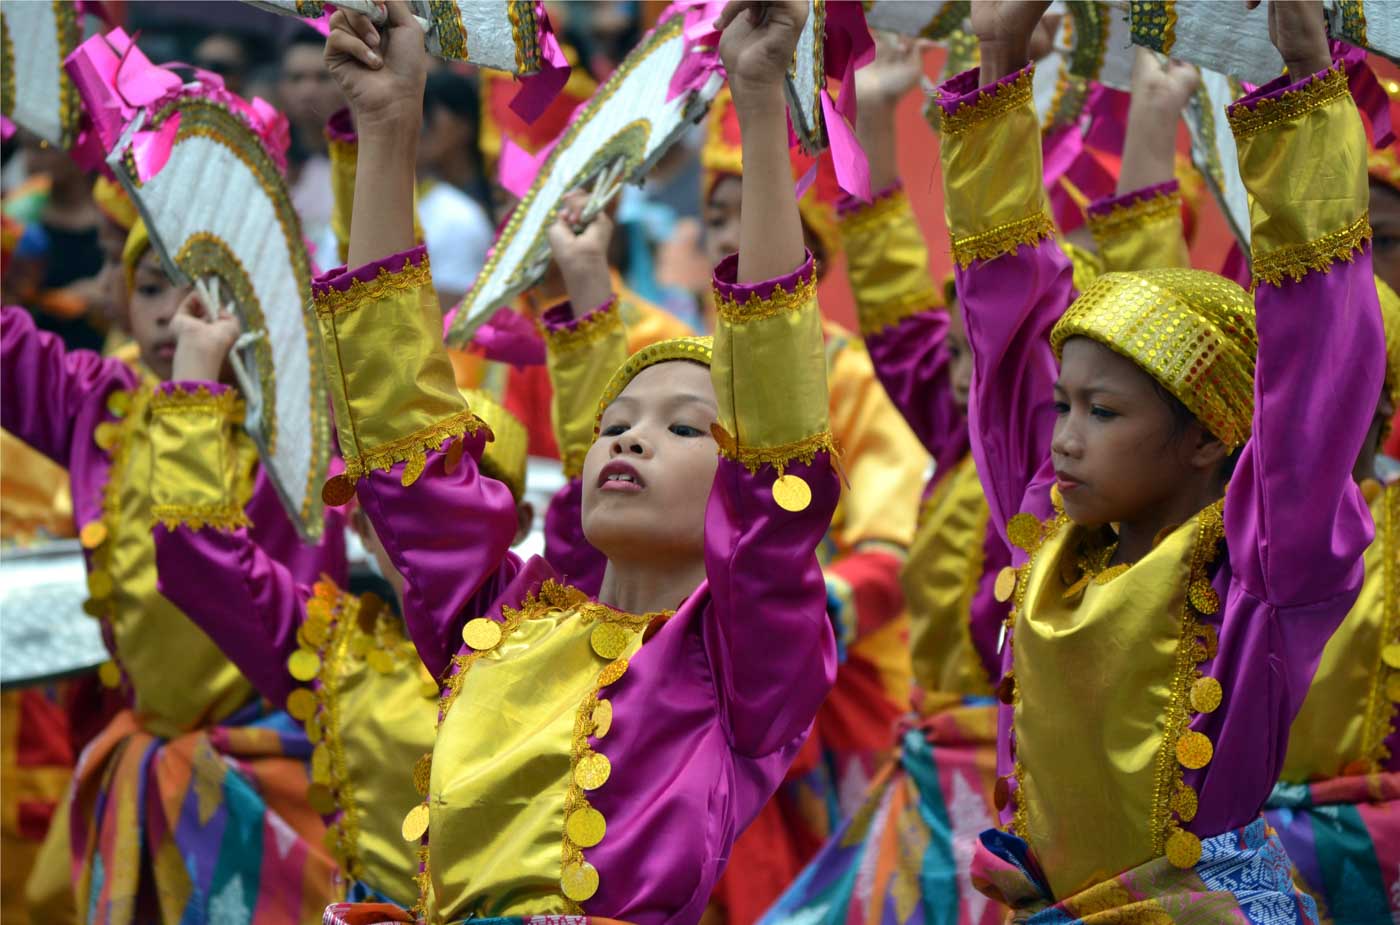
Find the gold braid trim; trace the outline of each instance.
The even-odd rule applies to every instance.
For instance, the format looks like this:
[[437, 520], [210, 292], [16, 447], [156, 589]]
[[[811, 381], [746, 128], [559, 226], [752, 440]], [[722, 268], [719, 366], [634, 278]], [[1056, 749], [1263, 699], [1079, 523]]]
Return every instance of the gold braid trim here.
[[151, 399], [150, 406], [152, 415], [169, 414], [215, 414], [229, 420], [241, 421], [244, 410], [243, 402], [236, 392], [228, 388], [215, 395], [204, 385], [191, 392], [179, 386], [168, 392], [157, 392]]
[[1280, 123], [1296, 120], [1305, 114], [1349, 95], [1349, 90], [1345, 71], [1340, 64], [1334, 64], [1320, 77], [1295, 90], [1286, 91], [1276, 98], [1266, 97], [1254, 102], [1238, 104], [1229, 108], [1227, 115], [1232, 130], [1237, 141]]
[[624, 330], [618, 302], [615, 298], [606, 307], [580, 318], [571, 328], [553, 329], [542, 323], [537, 324], [550, 350], [557, 353], [574, 352], [594, 345], [611, 335]]
[[1339, 261], [1351, 262], [1355, 254], [1372, 235], [1368, 211], [1364, 213], [1348, 225], [1310, 242], [1283, 247], [1262, 255], [1257, 253], [1253, 254], [1253, 275], [1256, 282], [1265, 282], [1275, 286], [1281, 285], [1285, 276], [1297, 282], [1310, 272], [1328, 273], [1333, 264]]
[[242, 508], [235, 501], [225, 505], [152, 505], [152, 521], [162, 524], [170, 531], [182, 526], [195, 530], [207, 527], [229, 533], [238, 528], [251, 526], [251, 522]]
[[897, 188], [886, 195], [878, 197], [871, 203], [855, 210], [840, 219], [841, 233], [849, 245], [853, 237], [884, 229], [890, 220], [909, 211], [907, 193], [901, 188]]
[[1028, 69], [1012, 81], [1000, 84], [989, 90], [985, 88], [979, 91], [976, 100], [959, 104], [954, 111], [950, 112], [940, 106], [940, 130], [943, 135], [950, 136], [967, 132], [976, 125], [999, 118], [1014, 109], [1031, 102], [1033, 69]]
[[930, 284], [927, 286], [904, 292], [893, 298], [869, 305], [858, 303], [858, 318], [861, 335], [877, 334], [900, 323], [907, 318], [918, 313], [939, 307], [940, 299], [937, 290]]
[[779, 477], [783, 474], [787, 465], [798, 459], [810, 466], [818, 453], [824, 451], [830, 454], [833, 460], [839, 458], [840, 450], [830, 429], [798, 441], [774, 447], [720, 446], [720, 454], [726, 458], [741, 463], [751, 474], [756, 474], [759, 468], [765, 465], [771, 465]]
[[756, 291], [750, 291], [745, 302], [740, 303], [734, 298], [715, 291], [715, 303], [719, 317], [726, 322], [733, 324], [760, 320], [803, 309], [814, 303], [816, 287], [815, 273], [800, 278], [791, 293], [782, 284], [775, 284], [768, 298], [761, 298]]
[[1086, 220], [1089, 229], [1096, 239], [1116, 237], [1126, 232], [1139, 231], [1156, 222], [1173, 219], [1180, 211], [1182, 199], [1179, 189], [1164, 193], [1158, 193], [1146, 198], [1141, 198], [1126, 205], [1115, 205], [1105, 212], [1089, 211]]
[[432, 285], [429, 257], [425, 254], [420, 262], [415, 264], [410, 257], [406, 257], [402, 268], [396, 272], [381, 266], [375, 279], [368, 282], [353, 277], [347, 289], [327, 288], [313, 298], [318, 315], [329, 316], [355, 310], [367, 303], [380, 301], [395, 293], [408, 292]]
[[1051, 216], [1042, 209], [1034, 214], [1018, 220], [1000, 225], [980, 233], [955, 238], [952, 242], [952, 254], [959, 267], [966, 268], [975, 260], [988, 260], [1014, 252], [1021, 245], [1033, 246], [1055, 234], [1055, 226]]
[[441, 449], [447, 442], [464, 434], [473, 435], [487, 425], [468, 408], [414, 433], [382, 445], [358, 456], [345, 459], [345, 476], [354, 482], [374, 470], [388, 471], [398, 462], [407, 461], [403, 476], [403, 485], [411, 485], [425, 468], [427, 451]]
[[416, 922], [425, 921], [428, 909], [431, 886], [430, 855], [429, 846], [425, 844], [418, 847], [418, 856], [419, 868], [413, 877], [419, 889], [419, 898], [410, 911]]
[[1370, 772], [1379, 771], [1392, 755], [1384, 743], [1394, 731], [1398, 704], [1387, 696], [1388, 682], [1400, 672], [1387, 664], [1381, 657], [1382, 650], [1388, 646], [1400, 644], [1400, 482], [1383, 488], [1382, 517], [1378, 517], [1376, 543], [1381, 544], [1383, 568], [1382, 629], [1379, 646], [1374, 654], [1374, 669], [1366, 703], [1362, 758], [1370, 764]]

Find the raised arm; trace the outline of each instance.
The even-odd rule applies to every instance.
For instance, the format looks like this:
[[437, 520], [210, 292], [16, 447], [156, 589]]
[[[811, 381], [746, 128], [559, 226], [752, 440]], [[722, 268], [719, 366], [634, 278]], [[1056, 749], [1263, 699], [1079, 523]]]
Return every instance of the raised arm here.
[[314, 292], [345, 473], [327, 483], [326, 500], [341, 504], [356, 495], [404, 581], [404, 615], [411, 635], [428, 670], [440, 675], [460, 645], [460, 626], [485, 607], [519, 566], [508, 550], [517, 526], [513, 500], [506, 485], [480, 475], [477, 461], [490, 434], [460, 396], [441, 337], [442, 321], [424, 248], [413, 246], [413, 179], [425, 64], [421, 30], [401, 4], [389, 4], [389, 24], [380, 32], [367, 19], [340, 10], [334, 15], [325, 59], [351, 102], [360, 136], [349, 256], [355, 271], [335, 270], [315, 282]]
[[969, 415], [973, 454], [986, 491], [993, 522], [1005, 538], [1005, 523], [1023, 508], [1047, 515], [1049, 502], [1038, 493], [1028, 499], [1027, 489], [1047, 462], [1054, 423], [1053, 390], [1057, 369], [1047, 335], [1072, 298], [1072, 267], [1053, 239], [1054, 227], [1043, 198], [1040, 129], [1031, 100], [1032, 67], [1027, 64], [1029, 37], [1045, 4], [987, 3], [972, 6], [982, 48], [982, 70], [962, 73], [939, 88], [945, 206], [956, 265], [956, 287], [974, 363]]
[[99, 423], [118, 416], [99, 402], [101, 397], [116, 388], [130, 387], [136, 377], [121, 361], [105, 359], [90, 351], [68, 351], [56, 335], [39, 331], [26, 310], [12, 306], [0, 309], [0, 426], [67, 469], [75, 433], [92, 433]]
[[1366, 137], [1341, 64], [1330, 62], [1320, 4], [1270, 4], [1276, 38], [1290, 74], [1264, 86], [1230, 107], [1229, 117], [1239, 151], [1240, 172], [1250, 195], [1258, 341], [1253, 432], [1243, 451], [1224, 503], [1231, 566], [1249, 594], [1281, 608], [1320, 604], [1354, 595], [1362, 579], [1362, 553], [1373, 537], [1367, 505], [1351, 473], [1375, 410], [1383, 378], [1385, 342], [1371, 263]]

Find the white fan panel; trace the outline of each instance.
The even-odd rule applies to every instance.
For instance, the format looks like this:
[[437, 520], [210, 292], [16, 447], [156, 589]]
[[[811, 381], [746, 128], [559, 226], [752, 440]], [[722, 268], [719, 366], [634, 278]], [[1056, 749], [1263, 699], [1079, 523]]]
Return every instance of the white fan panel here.
[[[242, 262], [264, 316], [274, 357], [277, 383], [275, 400], [278, 425], [271, 462], [283, 490], [293, 494], [292, 503], [302, 509], [310, 486], [314, 425], [308, 396], [314, 394], [303, 311], [309, 293], [301, 291], [274, 203], [269, 200], [251, 169], [231, 149], [209, 138], [194, 136], [178, 141], [166, 166], [141, 188], [140, 194], [159, 239], [171, 256], [177, 255], [196, 232], [215, 233]], [[190, 195], [193, 190], [219, 191], [218, 195]], [[223, 203], [238, 202], [239, 212], [229, 212]]]
[[1249, 250], [1251, 226], [1247, 192], [1238, 168], [1238, 152], [1225, 109], [1234, 100], [1235, 94], [1230, 78], [1221, 73], [1202, 69], [1202, 84], [1184, 114], [1191, 140], [1192, 161], [1205, 180], [1246, 254]]
[[824, 79], [824, 72], [820, 77], [818, 73], [822, 68], [822, 53], [824, 44], [825, 0], [813, 0], [795, 51], [793, 68], [789, 73], [785, 85], [793, 128], [807, 153], [815, 154], [826, 147], [819, 95]]
[[1252, 10], [1247, 10], [1244, 4], [1217, 0], [1175, 0], [1165, 4], [1136, 4], [1131, 8], [1136, 16], [1158, 9], [1170, 8], [1175, 15], [1174, 40], [1166, 53], [1175, 59], [1182, 60], [1257, 84], [1265, 83], [1282, 74], [1283, 62], [1269, 38], [1267, 2]]
[[480, 66], [508, 72], [518, 73], [515, 41], [507, 2], [482, 2], [478, 0], [459, 0], [456, 4], [461, 23], [465, 31], [468, 60]]
[[7, 2], [0, 11], [10, 42], [10, 49], [15, 59], [7, 64], [14, 69], [14, 111], [7, 114], [14, 122], [54, 145], [63, 144], [63, 129], [61, 117], [62, 73], [62, 59], [53, 4], [46, 2]]

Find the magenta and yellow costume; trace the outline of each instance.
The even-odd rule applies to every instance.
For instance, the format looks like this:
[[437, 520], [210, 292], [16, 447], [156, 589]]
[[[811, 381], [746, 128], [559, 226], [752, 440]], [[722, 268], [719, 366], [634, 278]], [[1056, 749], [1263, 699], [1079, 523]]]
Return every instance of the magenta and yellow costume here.
[[[1176, 903], [1200, 902], [1252, 921], [1310, 921], [1312, 905], [1292, 892], [1286, 857], [1258, 814], [1281, 768], [1289, 730], [1323, 646], [1355, 599], [1371, 520], [1349, 470], [1370, 422], [1371, 408], [1337, 406], [1329, 396], [1377, 394], [1381, 383], [1380, 326], [1367, 242], [1364, 132], [1339, 70], [1262, 87], [1230, 111], [1252, 204], [1259, 360], [1253, 364], [1252, 307], [1241, 291], [1215, 276], [1179, 269], [1102, 276], [1066, 314], [1072, 283], [1041, 198], [1039, 137], [1027, 68], [981, 90], [972, 71], [940, 88], [946, 202], [975, 372], [970, 411], [973, 452], [997, 529], [1016, 547], [1012, 615], [1002, 664], [1009, 688], [998, 734], [1001, 818], [1011, 831], [985, 834], [973, 872], [983, 888], [1033, 920], [1121, 921], [1134, 914], [1170, 914]], [[1058, 343], [1076, 334], [1098, 338], [1143, 365], [1229, 447], [1244, 447], [1222, 506], [1213, 505], [1164, 538], [1148, 556], [1130, 567], [1105, 568], [1108, 537], [1070, 524], [1054, 503], [1048, 448], [1054, 421], [1052, 327]], [[1330, 171], [1296, 169], [1326, 161]], [[987, 183], [989, 168], [1007, 181]]]
[[[320, 845], [321, 822], [305, 807], [304, 760], [311, 749], [287, 716], [265, 710], [244, 678], [180, 609], [158, 591], [151, 519], [179, 513], [156, 506], [150, 490], [152, 447], [215, 405], [234, 415], [233, 395], [220, 399], [179, 393], [142, 377], [124, 363], [81, 351], [66, 352], [57, 338], [37, 331], [24, 312], [6, 308], [0, 344], [0, 407], [5, 427], [69, 470], [75, 514], [88, 561], [89, 612], [101, 622], [114, 659], [101, 670], [105, 681], [124, 690], [131, 704], [85, 749], [64, 812], [69, 825], [51, 828], [50, 837], [70, 840], [78, 914], [86, 922], [178, 921], [218, 909], [249, 923], [296, 921], [330, 896], [332, 863]], [[261, 543], [299, 575], [343, 571], [343, 550], [332, 527], [322, 549], [303, 547], [246, 438], [225, 462], [239, 474], [238, 504], [227, 516], [250, 520]], [[179, 577], [198, 586], [200, 575]]]
[[[831, 463], [824, 367], [810, 262], [789, 276], [756, 286], [733, 285], [734, 259], [716, 269], [721, 321], [712, 363], [722, 427], [727, 435], [706, 515], [707, 581], [670, 615], [626, 615], [591, 600], [542, 559], [520, 560], [508, 551], [517, 521], [506, 487], [480, 475], [476, 461], [489, 434], [457, 393], [442, 336], [426, 258], [420, 247], [349, 272], [336, 270], [315, 284], [346, 475], [327, 484], [331, 498], [346, 499], [353, 489], [405, 581], [404, 610], [409, 633], [429, 671], [445, 682], [425, 801], [404, 807], [403, 835], [424, 845], [424, 912], [430, 921], [579, 912], [640, 923], [698, 920], [736, 836], [779, 784], [831, 682], [835, 659], [822, 576], [814, 554], [837, 502], [839, 481]], [[708, 360], [708, 343], [690, 339], [650, 347], [618, 372], [624, 382], [643, 365], [665, 359]], [[796, 512], [779, 507], [772, 490], [780, 472], [800, 477], [812, 491], [809, 505]], [[399, 335], [390, 347], [381, 334], [390, 327]], [[765, 394], [784, 395], [778, 407]]]

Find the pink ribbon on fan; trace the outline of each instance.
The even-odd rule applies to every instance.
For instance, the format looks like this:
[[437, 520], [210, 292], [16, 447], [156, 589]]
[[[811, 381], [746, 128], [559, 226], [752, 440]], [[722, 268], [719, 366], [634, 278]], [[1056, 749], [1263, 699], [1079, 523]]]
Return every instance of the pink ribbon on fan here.
[[509, 108], [526, 123], [534, 123], [558, 96], [568, 83], [571, 67], [555, 35], [543, 3], [536, 3], [536, 21], [539, 25], [538, 43], [542, 61], [541, 69], [536, 73], [520, 79], [520, 88], [510, 102]]
[[1347, 73], [1349, 89], [1356, 104], [1367, 116], [1370, 124], [1372, 146], [1379, 149], [1393, 144], [1396, 138], [1391, 117], [1391, 100], [1368, 63], [1366, 50], [1338, 40], [1332, 40], [1331, 45], [1332, 57], [1341, 59]]
[[[509, 307], [501, 307], [477, 329], [470, 344], [488, 360], [507, 363], [519, 367], [543, 365], [546, 361], [546, 346], [533, 323]], [[460, 309], [459, 305], [449, 310], [444, 317], [444, 337], [451, 328]]]
[[[725, 6], [724, 0], [697, 0], [697, 2], [675, 4], [672, 9], [680, 9], [684, 19], [682, 30], [686, 45], [680, 65], [673, 74], [668, 86], [667, 103], [685, 93], [702, 89], [709, 81], [712, 74], [723, 73], [723, 66], [718, 53], [720, 33], [715, 27], [715, 22]], [[662, 21], [670, 17], [663, 14]]]
[[838, 185], [846, 192], [866, 202], [872, 199], [868, 160], [856, 137], [853, 126], [858, 112], [854, 78], [856, 70], [875, 60], [875, 43], [866, 24], [863, 5], [856, 0], [832, 0], [827, 4], [824, 43], [824, 62], [826, 76], [839, 80], [839, 97], [833, 101], [828, 87], [821, 88], [820, 97], [832, 160]]

